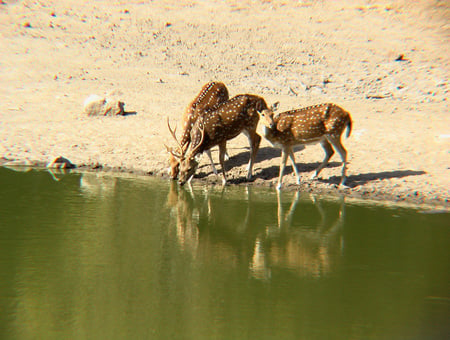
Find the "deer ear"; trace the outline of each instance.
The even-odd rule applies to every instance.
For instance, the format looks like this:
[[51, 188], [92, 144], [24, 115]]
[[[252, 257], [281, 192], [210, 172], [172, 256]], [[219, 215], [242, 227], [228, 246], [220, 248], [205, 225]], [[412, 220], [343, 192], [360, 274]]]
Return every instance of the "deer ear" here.
[[278, 110], [280, 105], [280, 102], [278, 101], [274, 103], [273, 103], [270, 108], [272, 112], [273, 111], [274, 112]]
[[259, 116], [262, 117], [264, 116], [265, 111], [269, 110], [266, 108], [268, 107], [262, 109], [258, 109], [256, 110]]

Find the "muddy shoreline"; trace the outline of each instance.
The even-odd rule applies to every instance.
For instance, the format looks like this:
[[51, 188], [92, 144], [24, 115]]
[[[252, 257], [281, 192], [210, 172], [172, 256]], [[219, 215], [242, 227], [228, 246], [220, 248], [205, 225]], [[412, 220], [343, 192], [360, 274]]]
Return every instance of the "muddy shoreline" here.
[[[297, 191], [307, 194], [340, 198], [344, 197], [349, 202], [357, 202], [358, 204], [381, 205], [395, 207], [416, 208], [421, 209], [425, 212], [450, 212], [449, 202], [444, 199], [429, 197], [418, 192], [407, 189], [403, 191], [397, 191], [396, 193], [379, 191], [372, 188], [360, 188], [356, 189], [349, 187], [340, 187], [336, 184], [327, 184], [322, 180], [305, 180], [299, 185], [291, 183], [283, 186], [282, 191], [287, 193]], [[48, 163], [40, 161], [18, 160], [9, 160], [2, 158], [0, 161], [0, 166], [8, 168], [15, 171], [28, 171], [32, 169], [43, 171], [50, 171], [55, 175], [64, 175], [72, 173], [96, 173], [105, 175], [118, 176], [126, 175], [127, 176], [150, 177], [157, 178], [168, 182], [172, 181], [165, 171], [150, 171], [104, 166], [99, 164], [78, 166], [73, 169], [54, 169], [48, 167]], [[244, 177], [240, 179], [231, 179], [227, 185], [228, 187], [239, 186], [250, 186], [258, 188], [265, 188], [276, 191], [276, 178], [270, 181], [259, 178], [254, 178], [250, 181], [246, 181]], [[201, 171], [192, 182], [192, 186], [215, 187], [223, 188], [220, 176]], [[204, 165], [205, 169], [210, 165]], [[339, 178], [334, 180], [338, 182]]]

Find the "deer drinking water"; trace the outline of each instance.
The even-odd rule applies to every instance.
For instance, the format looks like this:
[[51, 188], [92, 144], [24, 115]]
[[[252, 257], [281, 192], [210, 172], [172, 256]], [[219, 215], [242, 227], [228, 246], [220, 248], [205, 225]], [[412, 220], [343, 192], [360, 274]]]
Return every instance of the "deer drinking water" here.
[[[216, 109], [218, 105], [228, 100], [229, 96], [228, 90], [224, 84], [219, 82], [209, 82], [203, 86], [201, 90], [194, 100], [187, 107], [182, 116], [182, 133], [178, 153], [171, 148], [166, 148], [170, 156], [169, 162], [170, 166], [169, 170], [169, 174], [172, 179], [176, 179], [178, 175], [180, 161], [190, 142], [190, 136], [191, 130], [195, 122], [200, 115], [207, 110]], [[212, 168], [214, 173], [217, 174], [217, 172], [209, 149], [206, 152], [210, 160]], [[169, 131], [174, 135], [175, 133], [168, 123], [169, 127]]]
[[288, 155], [292, 163], [293, 168], [297, 178], [297, 184], [300, 184], [300, 179], [295, 161], [293, 149], [296, 146], [320, 142], [325, 152], [325, 157], [323, 161], [314, 173], [313, 178], [317, 177], [334, 153], [333, 147], [338, 152], [343, 162], [342, 169], [341, 185], [345, 184], [346, 176], [347, 152], [341, 142], [341, 136], [345, 128], [347, 128], [346, 138], [350, 135], [352, 126], [352, 121], [349, 113], [335, 104], [327, 103], [290, 111], [284, 112], [274, 116], [274, 107], [259, 112], [263, 126], [264, 137], [276, 147], [281, 148], [282, 152], [282, 156], [277, 189], [281, 189], [283, 175]]
[[[229, 100], [221, 104], [214, 110], [207, 110], [197, 118], [192, 128], [190, 136], [191, 141], [181, 160], [179, 178], [179, 183], [182, 185], [192, 178], [198, 166], [198, 156], [212, 147], [218, 145], [219, 147], [219, 158], [222, 170], [223, 178], [223, 185], [227, 182], [224, 164], [226, 141], [231, 139], [243, 132], [247, 135], [250, 145], [250, 159], [247, 168], [248, 172], [247, 179], [251, 179], [253, 166], [260, 143], [261, 138], [256, 132], [259, 116], [258, 111], [266, 110], [268, 108], [264, 99], [258, 96], [245, 94], [236, 96]], [[175, 133], [171, 135], [176, 139]]]

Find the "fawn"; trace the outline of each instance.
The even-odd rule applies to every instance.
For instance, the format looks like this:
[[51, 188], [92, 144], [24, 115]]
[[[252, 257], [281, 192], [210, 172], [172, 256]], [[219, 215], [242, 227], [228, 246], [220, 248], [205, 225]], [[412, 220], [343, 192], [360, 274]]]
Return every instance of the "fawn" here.
[[282, 156], [277, 187], [278, 191], [282, 185], [282, 180], [288, 155], [292, 163], [297, 179], [297, 184], [300, 184], [300, 179], [295, 162], [293, 147], [301, 145], [320, 142], [325, 152], [325, 157], [322, 163], [316, 170], [312, 178], [316, 178], [320, 172], [327, 164], [334, 153], [333, 147], [338, 152], [343, 162], [342, 169], [342, 175], [340, 185], [344, 185], [346, 178], [347, 152], [341, 142], [341, 135], [346, 127], [347, 131], [346, 137], [348, 138], [351, 132], [352, 126], [352, 121], [349, 113], [337, 105], [330, 103], [326, 103], [295, 110], [284, 112], [274, 116], [274, 111], [278, 105], [276, 104], [269, 109], [259, 111], [261, 122], [263, 125], [264, 136], [274, 147], [281, 148], [282, 152]]
[[[176, 179], [178, 175], [180, 161], [190, 142], [190, 132], [195, 122], [200, 115], [207, 110], [215, 108], [220, 104], [228, 100], [229, 96], [228, 90], [224, 84], [219, 82], [209, 82], [203, 86], [200, 92], [190, 104], [186, 108], [182, 116], [182, 134], [178, 152], [166, 146], [167, 150], [169, 153], [169, 162], [170, 166], [169, 171], [169, 175], [171, 179]], [[206, 152], [210, 160], [213, 172], [217, 175], [217, 172], [209, 149]], [[172, 130], [168, 121], [169, 131], [174, 135], [176, 130]]]
[[[236, 96], [229, 100], [221, 104], [214, 110], [207, 110], [197, 118], [192, 128], [190, 136], [190, 142], [181, 159], [179, 175], [179, 183], [182, 185], [192, 178], [198, 166], [198, 156], [212, 147], [218, 145], [219, 147], [219, 158], [222, 170], [223, 178], [223, 185], [227, 183], [225, 166], [224, 165], [226, 141], [238, 136], [242, 132], [246, 134], [249, 140], [251, 150], [250, 153], [250, 159], [247, 168], [248, 172], [247, 177], [248, 181], [252, 176], [252, 170], [256, 155], [260, 144], [261, 138], [256, 132], [259, 116], [258, 111], [262, 111], [268, 108], [264, 99], [254, 95], [245, 94]], [[176, 139], [175, 133], [171, 135]]]

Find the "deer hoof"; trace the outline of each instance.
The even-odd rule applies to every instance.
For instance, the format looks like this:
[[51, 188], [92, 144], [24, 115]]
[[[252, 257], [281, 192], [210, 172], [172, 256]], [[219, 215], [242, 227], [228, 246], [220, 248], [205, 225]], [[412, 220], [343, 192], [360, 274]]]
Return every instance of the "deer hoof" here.
[[346, 179], [342, 180], [339, 184], [339, 187], [348, 187], [346, 188], [350, 187], [346, 184]]
[[211, 163], [211, 167], [214, 174], [217, 175], [218, 175], [218, 172], [216, 168], [213, 163]]

